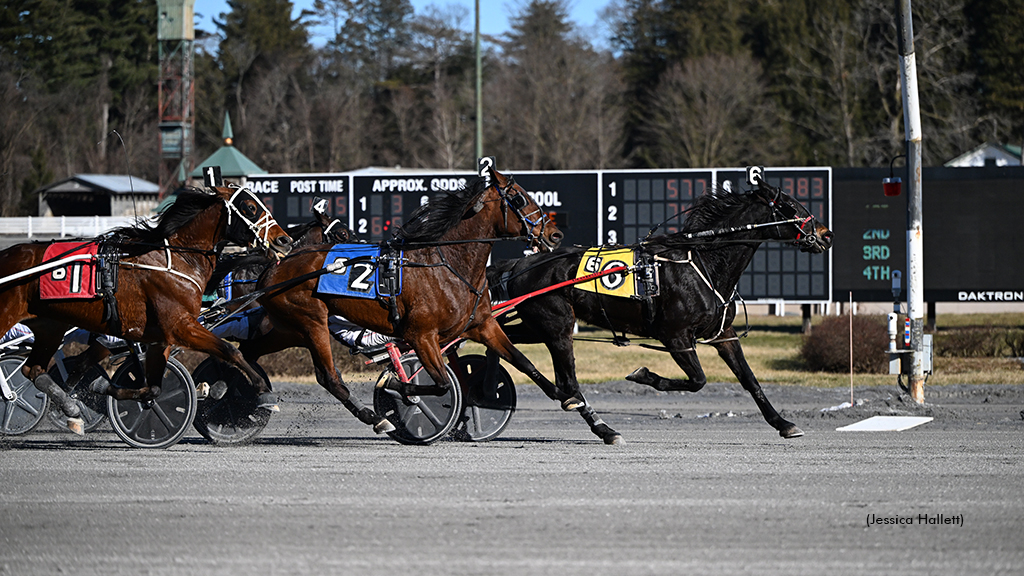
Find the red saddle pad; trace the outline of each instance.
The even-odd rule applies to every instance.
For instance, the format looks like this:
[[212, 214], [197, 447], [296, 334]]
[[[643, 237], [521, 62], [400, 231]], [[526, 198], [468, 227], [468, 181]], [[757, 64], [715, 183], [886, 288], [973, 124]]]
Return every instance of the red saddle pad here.
[[44, 272], [40, 278], [40, 299], [58, 299], [97, 298], [95, 257], [99, 245], [95, 242], [60, 242], [49, 245], [44, 253], [43, 264], [76, 256], [87, 255], [91, 257], [69, 261], [63, 265]]

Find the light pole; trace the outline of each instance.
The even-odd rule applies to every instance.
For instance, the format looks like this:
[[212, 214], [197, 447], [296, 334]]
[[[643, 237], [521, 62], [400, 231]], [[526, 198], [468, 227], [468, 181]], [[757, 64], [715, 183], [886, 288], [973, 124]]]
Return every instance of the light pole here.
[[475, 0], [475, 32], [474, 37], [476, 66], [475, 64], [475, 94], [476, 118], [475, 127], [476, 131], [475, 140], [475, 157], [480, 159], [483, 155], [483, 137], [482, 116], [483, 112], [482, 99], [482, 64], [480, 44], [480, 11], [479, 0]]
[[911, 0], [896, 0], [901, 82], [902, 88], [906, 145], [906, 164], [908, 176], [907, 261], [907, 302], [911, 333], [911, 368], [909, 378], [909, 390], [916, 403], [924, 403], [924, 337], [923, 330], [925, 313], [923, 271], [922, 188], [922, 134], [913, 33]]

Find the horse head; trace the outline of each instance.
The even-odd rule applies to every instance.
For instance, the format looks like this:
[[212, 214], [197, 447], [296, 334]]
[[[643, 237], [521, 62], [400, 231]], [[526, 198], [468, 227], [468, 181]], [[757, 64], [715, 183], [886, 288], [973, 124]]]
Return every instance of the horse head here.
[[347, 243], [353, 241], [353, 235], [351, 230], [339, 219], [330, 217], [327, 212], [327, 206], [328, 200], [321, 198], [314, 198], [311, 210], [314, 220], [318, 223], [322, 236], [320, 243]]
[[750, 193], [770, 210], [770, 224], [776, 224], [777, 240], [792, 241], [802, 252], [821, 253], [831, 248], [833, 243], [833, 232], [826, 226], [817, 221], [801, 203], [778, 188], [759, 180], [758, 186]]
[[293, 241], [283, 228], [279, 226], [266, 206], [248, 188], [213, 187], [214, 192], [224, 201], [227, 214], [227, 228], [224, 237], [240, 245], [263, 249], [268, 257], [279, 259], [288, 254], [292, 247]]
[[[505, 176], [492, 168], [490, 172], [491, 184], [489, 190], [493, 189], [498, 197], [502, 218], [503, 233], [525, 236], [530, 247], [539, 251], [548, 252], [558, 247], [564, 235], [550, 218], [514, 179], [511, 175]], [[474, 209], [478, 211], [484, 207], [482, 196]], [[514, 215], [513, 219], [508, 218], [510, 213]]]

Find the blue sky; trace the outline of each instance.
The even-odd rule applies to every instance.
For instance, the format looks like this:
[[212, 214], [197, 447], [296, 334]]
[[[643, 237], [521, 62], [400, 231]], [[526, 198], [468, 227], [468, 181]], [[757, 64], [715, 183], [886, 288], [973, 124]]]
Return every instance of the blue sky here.
[[[509, 17], [527, 3], [527, 0], [479, 0], [480, 10], [481, 32], [486, 35], [498, 35], [507, 30]], [[599, 24], [599, 13], [611, 0], [569, 0], [570, 19], [582, 27], [591, 27]], [[216, 31], [212, 20], [228, 10], [227, 0], [195, 0], [195, 11], [197, 15], [196, 27], [211, 32]], [[451, 4], [463, 5], [468, 11], [464, 24], [467, 31], [472, 31], [474, 24], [474, 0], [410, 0], [417, 14], [423, 12], [426, 7], [432, 4], [442, 8]], [[303, 8], [312, 9], [313, 0], [293, 0], [294, 16], [298, 16]], [[318, 45], [324, 43], [322, 39], [313, 38], [313, 44]]]

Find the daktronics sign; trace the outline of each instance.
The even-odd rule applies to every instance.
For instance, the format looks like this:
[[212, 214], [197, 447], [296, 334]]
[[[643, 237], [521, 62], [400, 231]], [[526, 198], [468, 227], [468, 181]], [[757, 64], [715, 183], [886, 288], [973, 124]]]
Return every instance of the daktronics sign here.
[[[1020, 232], [1019, 215], [1024, 214], [1024, 167], [994, 168], [924, 168], [922, 176], [922, 194], [924, 261], [924, 299], [928, 302], [1024, 302], [1024, 266], [1018, 265], [1024, 252], [1024, 236]], [[890, 175], [888, 169], [835, 169], [834, 266], [834, 301], [845, 301], [851, 297], [856, 301], [891, 301], [892, 271], [901, 271], [906, 282], [907, 195], [888, 197], [883, 194], [882, 179]]]

